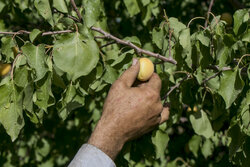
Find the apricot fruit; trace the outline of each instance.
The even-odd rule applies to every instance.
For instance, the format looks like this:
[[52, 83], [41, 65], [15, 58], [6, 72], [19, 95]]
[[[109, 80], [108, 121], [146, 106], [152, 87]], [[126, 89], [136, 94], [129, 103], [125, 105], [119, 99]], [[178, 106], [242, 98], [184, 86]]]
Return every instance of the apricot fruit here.
[[11, 69], [11, 65], [9, 64], [0, 64], [0, 76], [4, 76], [9, 73]]
[[151, 60], [147, 58], [140, 58], [139, 61], [140, 65], [140, 69], [138, 74], [137, 79], [141, 81], [147, 81], [152, 75], [154, 71], [154, 66]]
[[220, 19], [226, 22], [228, 26], [231, 26], [233, 22], [233, 19], [231, 14], [229, 13], [224, 13], [222, 14]]

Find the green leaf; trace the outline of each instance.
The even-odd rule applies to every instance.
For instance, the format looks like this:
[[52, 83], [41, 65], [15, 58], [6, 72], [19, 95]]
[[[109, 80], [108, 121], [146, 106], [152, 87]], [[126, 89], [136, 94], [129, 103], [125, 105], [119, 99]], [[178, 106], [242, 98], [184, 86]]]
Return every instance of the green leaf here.
[[11, 92], [11, 88], [9, 84], [3, 84], [5, 85], [1, 85], [0, 88], [0, 93], [1, 91], [0, 96], [0, 108], [8, 102], [9, 102], [10, 98], [10, 95], [12, 91]]
[[53, 7], [55, 8], [59, 11], [63, 13], [68, 13], [68, 10], [66, 4], [64, 0], [53, 0]]
[[137, 0], [123, 0], [123, 2], [124, 2], [130, 16], [130, 17], [134, 17], [133, 16], [138, 14], [140, 11], [139, 4], [138, 6]]
[[33, 99], [34, 103], [41, 109], [46, 112], [48, 107], [53, 105], [54, 103], [54, 97], [51, 90], [51, 73], [48, 73], [43, 79], [37, 82], [36, 87], [35, 97]]
[[243, 28], [245, 22], [246, 24], [249, 20], [249, 14], [248, 9], [240, 9], [242, 10], [237, 10], [234, 14], [233, 16], [234, 20], [234, 25], [233, 30], [236, 35], [238, 35], [244, 32], [245, 30], [244, 26]]
[[209, 47], [210, 43], [210, 41], [209, 37], [205, 36], [203, 32], [199, 33], [198, 34], [196, 37], [198, 41], [199, 40], [201, 43], [202, 44], [207, 47]]
[[15, 43], [13, 39], [11, 38], [13, 37], [2, 37], [1, 40], [1, 45], [2, 45], [1, 49], [1, 53], [5, 55], [8, 62], [9, 62], [14, 59], [14, 54], [12, 48], [15, 47]]
[[213, 154], [214, 146], [211, 140], [209, 139], [205, 140], [205, 141], [202, 147], [201, 146], [201, 151], [205, 158], [206, 158], [212, 155]]
[[30, 121], [36, 124], [40, 122], [41, 122], [43, 121], [39, 121], [39, 119], [36, 113], [36, 111], [34, 111], [33, 104], [33, 97], [34, 89], [33, 84], [28, 84], [28, 85], [24, 90], [23, 106], [26, 111], [26, 115], [30, 118]]
[[150, 0], [141, 0], [141, 1], [143, 5], [144, 6], [148, 5], [150, 2]]
[[141, 14], [143, 14], [142, 19], [143, 25], [145, 25], [146, 26], [148, 22], [149, 22], [152, 17], [152, 13], [156, 18], [157, 16], [160, 12], [159, 2], [158, 0], [153, 2], [152, 2], [148, 5], [147, 6], [146, 11], [142, 10], [143, 13]]
[[219, 68], [225, 67], [227, 64], [230, 57], [230, 49], [226, 46], [223, 45], [221, 41], [221, 44], [219, 44], [216, 52], [217, 52], [216, 57], [217, 55], [217, 59], [219, 62]]
[[199, 150], [202, 139], [200, 136], [195, 135], [193, 136], [192, 137], [189, 141], [188, 143], [189, 149], [194, 155], [196, 157], [198, 157], [198, 150]]
[[214, 132], [212, 128], [211, 124], [208, 118], [206, 113], [202, 110], [199, 112], [197, 112], [191, 115], [190, 116], [190, 121], [194, 130], [196, 134], [204, 136], [204, 137], [209, 138], [213, 136]]
[[191, 53], [191, 48], [192, 50], [191, 46], [190, 31], [190, 29], [188, 28], [181, 30], [179, 34], [179, 39], [180, 45], [181, 45], [183, 49], [182, 52], [182, 56], [185, 60], [186, 61], [188, 66], [191, 68], [192, 64]]
[[248, 90], [248, 91], [245, 98], [242, 101], [240, 106], [238, 110], [238, 112], [242, 120], [242, 125], [246, 126], [245, 127], [245, 128], [249, 128], [248, 127], [250, 123], [250, 90]]
[[11, 138], [12, 141], [15, 141], [24, 125], [22, 102], [22, 93], [18, 92], [15, 87], [14, 84], [15, 83], [9, 82], [8, 85], [11, 90], [11, 93], [9, 101], [3, 106], [0, 106], [0, 122], [4, 127], [7, 133]]
[[48, 70], [48, 68], [46, 64], [46, 57], [44, 45], [40, 45], [36, 46], [30, 43], [27, 43], [22, 47], [23, 53], [26, 57], [28, 61], [29, 66], [35, 70], [35, 72], [36, 76], [35, 81], [39, 81], [40, 80], [44, 77]]
[[169, 18], [169, 20], [170, 28], [173, 29], [173, 36], [174, 36], [176, 40], [177, 38], [178, 40], [179, 36], [180, 31], [186, 28], [186, 25], [182, 24], [184, 23], [179, 22], [177, 18], [174, 18], [173, 17]]
[[46, 20], [47, 20], [52, 27], [54, 26], [54, 22], [53, 19], [50, 5], [49, 0], [35, 0], [34, 3], [35, 6], [40, 15]]
[[134, 36], [130, 36], [132, 37], [126, 37], [122, 40], [128, 41], [140, 47], [141, 47], [141, 43], [138, 37]]
[[118, 56], [115, 60], [111, 65], [112, 67], [122, 62], [127, 56], [131, 56], [132, 57], [134, 53], [134, 50], [132, 49], [130, 50], [129, 50], [125, 52]]
[[28, 72], [27, 67], [23, 66], [25, 67], [17, 68], [15, 70], [14, 77], [14, 81], [17, 86], [20, 87], [25, 88], [27, 85], [29, 81], [29, 76]]
[[35, 29], [29, 34], [30, 41], [33, 43], [36, 38], [43, 32], [39, 31], [41, 30]]
[[100, 16], [103, 11], [102, 12], [103, 7], [101, 1], [99, 0], [84, 0], [83, 3], [85, 9], [84, 20], [86, 23], [87, 27], [91, 27], [92, 26], [98, 21]]
[[249, 28], [246, 34], [244, 34], [244, 36], [242, 37], [242, 41], [244, 41], [250, 43], [250, 30]]
[[63, 36], [58, 40], [56, 42], [54, 46], [53, 55], [53, 59], [56, 66], [60, 69], [68, 74], [72, 80], [76, 80], [78, 78], [82, 76], [88, 75], [96, 66], [98, 62], [99, 58], [99, 49], [95, 41], [93, 40], [84, 40], [81, 38], [79, 33], [71, 33], [73, 34], [68, 34]]
[[155, 132], [154, 133], [152, 137], [152, 142], [155, 146], [156, 152], [156, 159], [164, 157], [164, 154], [167, 146], [170, 139], [167, 133], [162, 131], [163, 130], [158, 130]]
[[41, 155], [44, 157], [45, 157], [49, 154], [50, 150], [50, 145], [47, 140], [43, 139], [40, 139], [42, 140], [38, 142], [36, 151]]
[[116, 70], [110, 66], [108, 65], [105, 66], [106, 70], [106, 71], [103, 77], [103, 80], [108, 83], [111, 84], [118, 78], [118, 74]]
[[85, 102], [85, 98], [77, 92], [77, 89], [71, 83], [71, 86], [70, 84], [65, 92], [64, 91], [63, 99], [60, 100], [59, 109], [59, 116], [64, 120], [66, 119], [71, 112], [72, 111], [80, 107], [84, 106]]
[[164, 38], [164, 33], [163, 29], [154, 28], [152, 34], [152, 42], [155, 43], [158, 48], [161, 49], [163, 48], [163, 44], [164, 40], [165, 36]]
[[245, 137], [242, 133], [239, 126], [238, 125], [234, 125], [236, 126], [231, 127], [228, 132], [228, 136], [232, 139], [231, 140], [229, 147], [229, 157], [231, 158], [240, 148], [243, 144], [245, 139], [243, 138]]
[[226, 108], [229, 108], [236, 99], [241, 92], [244, 86], [244, 82], [241, 78], [240, 73], [239, 75], [239, 70], [236, 69], [235, 71], [225, 71], [222, 73], [223, 75], [220, 82], [220, 87], [218, 92], [223, 98], [226, 104]]

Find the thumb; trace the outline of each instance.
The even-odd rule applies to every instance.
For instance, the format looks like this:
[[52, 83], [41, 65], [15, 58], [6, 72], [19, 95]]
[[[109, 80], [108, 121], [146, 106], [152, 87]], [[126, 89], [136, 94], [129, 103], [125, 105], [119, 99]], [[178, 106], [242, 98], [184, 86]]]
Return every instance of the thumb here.
[[138, 60], [139, 59], [133, 59], [133, 61], [132, 66], [123, 73], [119, 79], [119, 80], [123, 82], [129, 87], [131, 87], [135, 81], [139, 72], [140, 68], [140, 64]]

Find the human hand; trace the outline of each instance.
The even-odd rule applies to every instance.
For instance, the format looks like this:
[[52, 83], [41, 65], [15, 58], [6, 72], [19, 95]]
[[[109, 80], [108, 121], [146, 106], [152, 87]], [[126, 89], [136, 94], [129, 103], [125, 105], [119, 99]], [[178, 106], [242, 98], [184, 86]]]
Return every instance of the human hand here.
[[88, 142], [88, 143], [93, 145], [99, 148], [113, 159], [115, 159], [116, 156], [122, 148], [125, 142], [140, 136], [152, 130], [155, 126], [160, 124], [167, 120], [169, 115], [169, 108], [164, 108], [161, 102], [160, 95], [161, 85], [161, 81], [158, 75], [154, 73], [148, 82], [141, 84], [137, 87], [131, 87], [135, 81], [139, 71], [139, 64], [137, 60], [134, 60], [132, 66], [122, 74], [122, 75], [118, 80], [114, 82], [109, 92], [104, 105], [102, 116], [97, 125]]

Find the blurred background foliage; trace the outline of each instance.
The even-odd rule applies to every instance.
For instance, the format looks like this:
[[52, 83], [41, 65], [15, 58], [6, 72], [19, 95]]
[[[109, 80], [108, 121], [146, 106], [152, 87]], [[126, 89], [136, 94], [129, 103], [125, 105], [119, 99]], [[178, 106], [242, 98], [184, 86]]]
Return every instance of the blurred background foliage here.
[[[81, 145], [87, 141], [101, 114], [103, 103], [112, 80], [112, 78], [98, 90], [89, 91], [85, 98], [85, 105], [70, 112], [68, 117], [62, 118], [58, 112], [56, 105], [48, 107], [47, 111], [37, 124], [32, 123], [27, 115], [24, 114], [25, 125], [18, 138], [13, 143], [5, 131], [3, 126], [0, 125], [0, 166], [38, 166], [42, 167], [59, 166], [66, 166], [74, 156]], [[234, 162], [239, 165], [233, 165], [229, 158], [228, 139], [223, 131], [229, 128], [230, 120], [223, 121], [223, 125], [218, 125], [220, 130], [211, 138], [207, 139], [195, 134], [191, 124], [188, 120], [189, 113], [180, 111], [181, 118], [176, 121], [169, 122], [169, 128], [164, 124], [158, 130], [144, 136], [132, 142], [128, 142], [116, 160], [117, 166], [134, 166], [138, 167], [147, 166], [165, 166], [170, 167], [183, 166], [225, 167], [242, 165], [242, 154]], [[100, 15], [100, 24], [102, 28], [107, 30], [120, 38], [124, 38], [128, 36], [137, 36], [140, 40], [144, 48], [158, 51], [156, 47], [152, 44], [152, 32], [154, 27], [158, 27], [164, 19], [164, 9], [169, 18], [174, 17], [186, 25], [193, 18], [199, 16], [206, 17], [210, 1], [188, 0], [102, 0], [105, 12]], [[43, 19], [34, 5], [34, 0], [0, 0], [0, 31], [15, 31], [24, 30], [31, 31], [35, 28], [44, 31], [71, 29], [74, 27], [72, 20], [68, 19], [64, 16], [71, 15], [77, 17], [76, 13], [73, 11], [69, 0], [65, 0], [66, 7], [56, 5], [55, 1], [59, 3], [64, 0], [49, 0], [54, 20], [56, 24], [53, 27], [47, 20]], [[250, 7], [250, 2], [247, 0], [222, 0], [215, 1], [211, 12], [217, 16], [227, 12], [233, 14], [238, 9]], [[183, 85], [182, 91], [193, 91], [194, 97], [187, 97], [186, 102], [192, 100], [190, 112], [195, 112], [194, 105], [200, 110], [203, 106], [200, 105], [202, 100], [203, 95], [197, 95], [199, 88], [194, 86], [193, 80]], [[243, 147], [250, 148], [250, 136], [241, 138], [240, 127], [236, 126], [231, 130], [234, 135], [238, 132], [238, 138], [236, 142], [241, 146], [243, 138], [245, 138]], [[206, 96], [207, 102], [204, 108], [211, 108], [213, 99], [218, 99], [213, 103], [218, 103], [218, 105], [225, 106], [222, 97], [217, 94], [213, 98], [210, 94]], [[55, 100], [59, 101], [65, 89], [52, 85], [52, 89]], [[34, 44], [44, 43], [48, 45], [53, 45], [53, 36], [49, 37], [42, 37], [35, 41]], [[202, 27], [198, 25], [204, 25], [205, 20], [196, 20], [190, 26], [191, 32], [195, 32]], [[116, 68], [120, 70], [119, 73], [128, 67], [132, 57], [124, 59], [122, 63], [118, 64]], [[85, 12], [85, 5], [90, 1], [86, 0], [75, 0], [76, 4], [81, 12]], [[82, 80], [92, 82], [89, 75], [82, 78]], [[250, 164], [249, 151], [246, 156], [248, 159], [243, 165]], [[226, 114], [233, 115], [233, 113], [240, 104]], [[22, 40], [16, 38], [18, 45], [22, 45]], [[159, 157], [160, 155], [155, 155], [162, 152], [164, 153], [165, 157]], [[29, 36], [22, 36], [23, 40], [28, 40]], [[174, 99], [179, 97], [172, 96], [171, 101], [175, 103]], [[181, 105], [177, 99], [175, 106]], [[249, 84], [244, 90], [246, 92], [249, 88]], [[232, 117], [228, 116], [224, 119], [231, 119]], [[162, 89], [169, 89], [169, 84], [168, 86]], [[92, 17], [90, 12], [87, 17]], [[200, 101], [194, 102], [197, 98]], [[179, 110], [184, 110], [181, 106]], [[167, 146], [166, 151], [163, 146]], [[155, 153], [155, 145], [157, 149]]]

